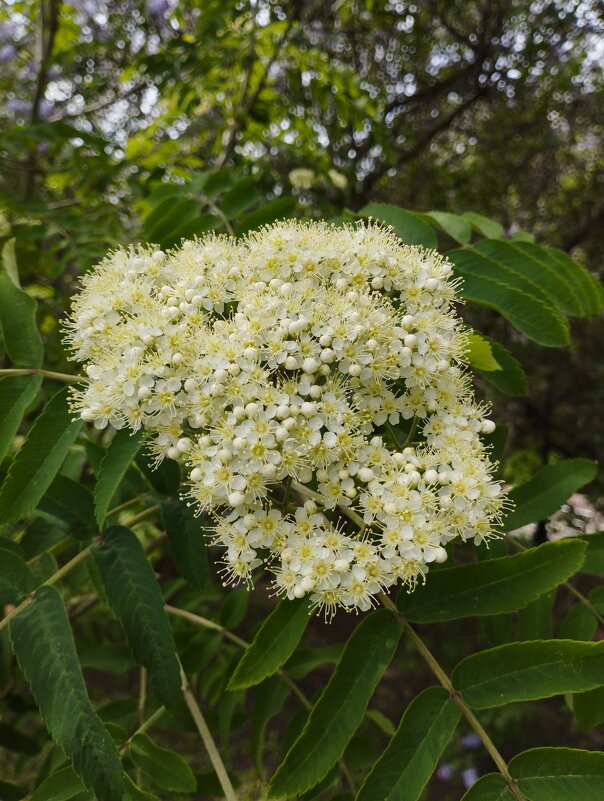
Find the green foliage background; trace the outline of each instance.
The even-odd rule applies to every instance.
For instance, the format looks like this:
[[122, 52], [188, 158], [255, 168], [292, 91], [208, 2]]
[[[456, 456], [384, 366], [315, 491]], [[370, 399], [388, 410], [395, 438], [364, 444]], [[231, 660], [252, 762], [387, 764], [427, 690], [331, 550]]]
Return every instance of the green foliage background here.
[[[363, 801], [424, 799], [594, 801], [604, 796], [603, 534], [541, 545], [509, 535], [486, 550], [458, 546], [422, 589], [358, 620], [340, 616], [332, 627], [308, 618], [303, 604], [275, 604], [262, 581], [255, 592], [222, 589], [204, 547], [203, 525], [178, 498], [179, 470], [169, 459], [153, 473], [139, 439], [91, 431], [72, 421], [55, 373], [73, 372], [60, 345], [60, 322], [79, 276], [112, 247], [145, 240], [166, 247], [213, 229], [239, 234], [291, 215], [347, 221], [371, 216], [392, 226], [404, 241], [437, 248], [449, 256], [464, 281], [464, 317], [475, 330], [469, 355], [479, 393], [493, 402], [500, 426], [492, 444], [516, 505], [505, 521], [506, 532], [547, 519], [586, 484], [597, 506], [596, 460], [602, 453], [601, 289], [595, 280], [604, 247], [602, 11], [596, 2], [305, 2], [8, 0], [0, 8], [0, 314], [4, 370], [0, 382], [0, 605], [0, 799], [220, 799], [231, 782], [237, 797]], [[210, 735], [220, 751], [219, 765], [202, 747]]]

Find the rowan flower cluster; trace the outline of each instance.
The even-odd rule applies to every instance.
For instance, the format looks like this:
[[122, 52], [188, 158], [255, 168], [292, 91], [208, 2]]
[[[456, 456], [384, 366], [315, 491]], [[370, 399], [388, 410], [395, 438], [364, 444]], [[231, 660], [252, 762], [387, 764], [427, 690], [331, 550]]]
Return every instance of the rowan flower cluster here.
[[252, 573], [263, 564], [270, 570], [276, 591], [292, 599], [308, 595], [329, 617], [338, 606], [351, 610], [370, 609], [377, 593], [399, 582], [413, 587], [432, 563], [446, 560], [445, 544], [456, 538], [480, 542], [489, 537], [503, 503], [480, 435], [495, 428], [474, 400], [463, 366], [465, 336], [453, 309], [455, 287], [449, 262], [435, 252], [403, 245], [391, 231], [373, 224], [335, 228], [326, 223], [284, 223], [271, 225], [238, 241], [215, 235], [186, 243], [168, 254], [145, 246], [114, 252], [85, 277], [66, 330], [74, 358], [85, 363], [89, 383], [72, 397], [75, 410], [98, 428], [146, 428], [156, 461], [169, 457], [187, 465], [187, 493], [198, 509], [214, 514], [213, 542], [223, 548], [225, 581], [252, 583]]

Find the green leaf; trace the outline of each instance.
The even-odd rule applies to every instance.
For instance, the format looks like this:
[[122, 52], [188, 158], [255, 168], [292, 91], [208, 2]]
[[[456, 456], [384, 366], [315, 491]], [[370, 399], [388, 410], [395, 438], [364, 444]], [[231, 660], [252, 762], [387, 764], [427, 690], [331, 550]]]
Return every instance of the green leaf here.
[[517, 782], [520, 790], [532, 801], [601, 801], [604, 788], [604, 753], [597, 751], [591, 751], [567, 748], [534, 748], [518, 755], [509, 762], [510, 773]]
[[36, 314], [37, 304], [34, 298], [15, 285], [8, 274], [2, 270], [0, 274], [0, 326], [3, 332], [5, 349], [12, 362], [18, 367], [38, 368], [42, 365], [44, 353], [42, 341], [36, 325]]
[[562, 639], [584, 640], [591, 641], [595, 634], [597, 627], [597, 621], [594, 615], [587, 606], [581, 603], [576, 603], [568, 611], [561, 624], [558, 636]]
[[82, 779], [86, 787], [94, 792], [99, 801], [121, 801], [123, 793], [122, 769], [118, 754], [111, 738], [90, 703], [77, 657], [73, 637], [60, 595], [54, 587], [44, 586], [37, 591], [34, 599], [10, 624], [10, 633], [14, 651], [20, 666], [32, 689], [41, 713], [54, 740], [72, 760], [75, 771]]
[[491, 344], [487, 338], [482, 336], [473, 330], [468, 336], [468, 345], [465, 357], [470, 366], [476, 369], [489, 372], [494, 371], [501, 371], [501, 366], [497, 361], [492, 350]]
[[437, 239], [434, 230], [416, 214], [390, 204], [380, 203], [371, 203], [357, 213], [362, 217], [368, 217], [392, 227], [395, 232], [406, 244], [419, 245], [429, 248], [437, 248]]
[[461, 244], [466, 244], [471, 238], [472, 233], [470, 222], [462, 216], [440, 211], [429, 211], [423, 215], [428, 217], [440, 228], [453, 239]]
[[452, 683], [470, 706], [477, 709], [499, 706], [515, 701], [533, 700], [570, 692], [582, 692], [604, 684], [604, 641], [596, 643], [567, 640], [550, 640], [512, 643], [474, 654], [463, 660], [455, 668], [452, 675]]
[[5, 546], [0, 542], [0, 606], [7, 604], [15, 604], [20, 602], [26, 594], [34, 588], [34, 578], [26, 562], [19, 554]]
[[138, 663], [147, 668], [150, 688], [164, 705], [172, 709], [179, 709], [181, 705], [181, 689], [180, 670], [172, 630], [164, 608], [163, 598], [152, 569], [136, 536], [127, 527], [115, 526], [105, 530], [103, 545], [91, 549], [110, 605], [122, 624], [132, 651]]
[[235, 235], [239, 236], [249, 231], [257, 229], [265, 225], [275, 221], [290, 218], [297, 204], [296, 198], [289, 196], [283, 196], [273, 200], [248, 214], [244, 216], [234, 230]]
[[42, 382], [42, 375], [30, 376], [7, 376], [0, 379], [0, 463], [4, 459], [13, 442], [14, 437], [17, 433], [23, 417], [28, 408], [32, 404], [38, 393]]
[[583, 312], [583, 306], [579, 299], [574, 281], [552, 263], [544, 249], [529, 242], [517, 242], [497, 240], [481, 240], [474, 247], [479, 253], [496, 263], [505, 265], [505, 269], [512, 272], [520, 279], [532, 282], [547, 296], [549, 303], [565, 314], [580, 316]]
[[239, 662], [228, 684], [228, 689], [242, 689], [257, 684], [278, 670], [290, 657], [300, 641], [309, 620], [308, 602], [304, 599], [290, 601], [286, 599], [281, 601], [264, 621], [255, 636], [249, 648]]
[[161, 801], [158, 797], [151, 793], [136, 786], [132, 780], [127, 775], [125, 776], [126, 792], [123, 801]]
[[132, 657], [130, 650], [127, 645], [119, 643], [108, 643], [104, 642], [93, 645], [79, 652], [79, 658], [82, 667], [87, 667], [106, 672], [117, 674], [133, 669], [136, 665]]
[[501, 224], [484, 216], [474, 212], [464, 212], [461, 216], [470, 223], [472, 227], [485, 237], [492, 239], [502, 238], [504, 230]]
[[596, 532], [596, 533], [585, 535], [582, 539], [587, 543], [587, 550], [584, 562], [580, 572], [597, 575], [604, 574], [604, 532]]
[[461, 801], [514, 801], [514, 797], [507, 785], [505, 780], [501, 774], [491, 773], [480, 777], [478, 781], [471, 786], [463, 796]]
[[[503, 261], [496, 261], [477, 249], [473, 246], [447, 252], [447, 256], [455, 266], [455, 273], [463, 278], [462, 297], [494, 309], [507, 319], [514, 327], [539, 344], [550, 347], [564, 347], [570, 343], [568, 323], [560, 311], [552, 305], [549, 296], [540, 288], [539, 283], [528, 279], [508, 268], [503, 254]], [[499, 240], [482, 240], [496, 244], [500, 244]]]
[[82, 420], [72, 421], [67, 402], [68, 388], [64, 388], [51, 399], [35, 422], [11, 465], [8, 475], [0, 491], [0, 518], [4, 523], [17, 522], [33, 512], [59, 470], [71, 446], [77, 437], [82, 425]]
[[199, 237], [209, 232], [220, 228], [223, 224], [223, 220], [218, 216], [214, 214], [201, 214], [193, 217], [164, 235], [161, 241], [161, 246], [166, 249], [178, 247], [183, 240], [189, 240], [195, 237]]
[[42, 782], [32, 795], [30, 801], [69, 801], [84, 790], [84, 786], [71, 767], [66, 767], [52, 774]]
[[148, 241], [165, 248], [165, 242], [170, 243], [174, 241], [174, 235], [176, 231], [189, 221], [197, 217], [201, 209], [201, 202], [194, 198], [184, 198], [179, 200], [175, 199], [169, 199], [163, 202], [147, 219], [145, 223], [145, 231]]
[[573, 695], [573, 712], [578, 723], [583, 729], [588, 730], [604, 722], [604, 686]]
[[229, 220], [233, 219], [249, 209], [252, 206], [261, 199], [256, 180], [253, 176], [247, 176], [237, 182], [223, 197], [220, 203], [221, 210]]
[[529, 523], [545, 520], [562, 506], [572, 494], [595, 478], [597, 470], [597, 463], [586, 459], [577, 458], [566, 460], [544, 467], [532, 479], [509, 492], [508, 496], [515, 506], [503, 521], [503, 531], [510, 531], [521, 527]]
[[549, 639], [552, 635], [552, 610], [556, 589], [541, 596], [532, 602], [526, 607], [518, 612], [517, 619], [517, 640], [521, 640]]
[[98, 526], [102, 528], [110, 503], [125, 475], [130, 464], [135, 457], [141, 446], [143, 437], [143, 431], [132, 434], [127, 428], [116, 432], [103, 458], [95, 490], [95, 514]]
[[131, 742], [129, 752], [132, 760], [141, 770], [146, 777], [163, 790], [178, 793], [191, 793], [196, 791], [196, 779], [191, 769], [185, 760], [178, 754], [173, 751], [159, 746], [145, 734], [140, 733], [134, 736]]
[[525, 396], [528, 392], [528, 386], [526, 374], [520, 364], [507, 349], [500, 344], [482, 335], [489, 343], [494, 358], [500, 369], [496, 371], [485, 371], [479, 370], [482, 379], [502, 393], [512, 397]]
[[574, 283], [575, 291], [580, 297], [584, 314], [597, 314], [604, 306], [604, 292], [601, 282], [564, 252], [551, 247], [546, 247], [541, 249], [548, 256], [554, 266], [561, 272], [565, 274], [568, 280]]
[[174, 460], [165, 457], [156, 468], [153, 463], [153, 459], [146, 453], [140, 452], [136, 457], [136, 463], [153, 489], [162, 495], [171, 496], [175, 496], [178, 492], [180, 484], [180, 468], [179, 463]]
[[219, 617], [221, 625], [229, 629], [236, 628], [243, 620], [247, 611], [249, 603], [249, 591], [243, 586], [230, 591], [226, 596], [221, 608]]
[[59, 473], [55, 478], [39, 504], [38, 509], [54, 516], [64, 523], [67, 531], [74, 538], [85, 541], [91, 538], [96, 533], [97, 529], [94, 511], [94, 501], [91, 492], [80, 483], [71, 479]]
[[251, 719], [251, 729], [250, 746], [255, 766], [259, 776], [264, 776], [262, 761], [262, 757], [266, 728], [271, 719], [280, 712], [288, 696], [291, 692], [291, 688], [278, 677], [274, 676], [264, 682], [257, 688], [254, 698], [254, 707]]
[[365, 617], [350, 637], [333, 674], [312, 710], [303, 731], [291, 747], [282, 763], [272, 778], [269, 788], [269, 798], [291, 797], [304, 792], [319, 782], [339, 759], [362, 720], [365, 709], [382, 675], [392, 658], [402, 631], [395, 617], [386, 610], [378, 610]]
[[182, 575], [195, 590], [203, 590], [208, 583], [209, 571], [206, 547], [206, 539], [202, 530], [200, 519], [195, 517], [185, 503], [178, 501], [171, 500], [162, 502], [162, 517], [168, 540], [169, 548], [178, 569]]
[[410, 621], [418, 623], [452, 620], [472, 615], [483, 616], [515, 611], [526, 606], [532, 601], [557, 586], [579, 569], [585, 553], [585, 545], [578, 540], [568, 540], [549, 542], [521, 553], [439, 570], [429, 573], [425, 585], [416, 589], [413, 593], [400, 592], [397, 600], [399, 608]]
[[405, 801], [418, 801], [460, 719], [460, 709], [443, 687], [431, 687], [420, 693], [408, 706], [393, 738], [364, 781], [356, 797], [356, 801]]

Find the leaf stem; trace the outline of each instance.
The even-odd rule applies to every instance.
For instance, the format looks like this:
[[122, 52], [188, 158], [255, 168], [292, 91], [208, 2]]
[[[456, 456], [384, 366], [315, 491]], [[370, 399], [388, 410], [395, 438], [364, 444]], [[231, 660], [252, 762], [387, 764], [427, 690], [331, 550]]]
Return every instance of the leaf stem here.
[[440, 683], [450, 694], [454, 702], [458, 705], [471, 727], [478, 736], [500, 772], [514, 797], [519, 801], [526, 801], [517, 784], [509, 772], [507, 764], [488, 734], [473, 712], [466, 704], [459, 693], [455, 690], [449, 677], [426, 645], [389, 597], [382, 593], [379, 597], [382, 605], [393, 613], [415, 647]]
[[189, 710], [206, 749], [212, 765], [217, 776], [225, 796], [226, 801], [238, 801], [237, 796], [231, 782], [221, 757], [204, 717], [189, 684], [186, 674], [180, 666], [182, 691], [185, 702]]
[[33, 368], [8, 368], [4, 369], [0, 369], [0, 377], [5, 376], [28, 375], [41, 375], [48, 378], [66, 383], [89, 383], [89, 378], [82, 376], [76, 376], [48, 370]]
[[132, 518], [126, 523], [127, 527], [131, 527], [141, 522], [147, 518], [152, 516], [162, 509], [160, 504], [155, 504], [157, 505], [152, 506], [136, 515]]
[[[325, 506], [325, 498], [319, 493], [296, 481], [291, 481], [291, 488], [295, 491]], [[350, 519], [361, 530], [368, 528], [361, 516], [353, 510], [347, 507], [341, 506], [336, 506], [339, 512]]]
[[[55, 584], [82, 562], [91, 553], [91, 547], [89, 546], [81, 551], [68, 562], [60, 568], [38, 587], [37, 586], [36, 591], [43, 586], [50, 586]], [[13, 608], [11, 612], [0, 621], [0, 630], [4, 629], [10, 622], [14, 618], [28, 606], [33, 600], [35, 590], [31, 595], [26, 598], [19, 604]]]

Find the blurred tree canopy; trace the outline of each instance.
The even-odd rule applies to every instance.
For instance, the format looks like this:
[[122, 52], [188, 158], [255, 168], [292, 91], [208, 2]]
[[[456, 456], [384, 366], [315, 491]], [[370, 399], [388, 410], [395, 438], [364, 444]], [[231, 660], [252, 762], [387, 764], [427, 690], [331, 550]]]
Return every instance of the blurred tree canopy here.
[[[141, 238], [150, 193], [164, 182], [185, 181], [201, 170], [228, 168], [240, 176], [251, 175], [260, 196], [266, 199], [286, 193], [297, 197], [302, 214], [330, 217], [380, 199], [414, 210], [479, 211], [500, 222], [509, 233], [522, 228], [571, 253], [593, 271], [599, 270], [604, 237], [603, 75], [604, 10], [596, 0], [427, 0], [415, 2], [294, 0], [290, 2], [215, 0], [5, 0], [0, 9], [0, 236], [14, 234], [22, 279], [45, 301], [45, 327], [52, 339], [54, 320], [71, 289], [73, 276], [100, 258], [109, 247]], [[530, 396], [500, 410], [511, 425], [513, 443], [533, 449], [544, 462], [554, 454], [584, 453], [595, 457], [603, 446], [593, 428], [603, 377], [598, 357], [601, 328], [596, 320], [579, 322], [574, 333], [580, 360], [571, 352], [533, 355], [532, 346], [505, 330], [504, 323], [486, 310], [483, 329], [491, 324], [526, 363], [535, 360]]]

